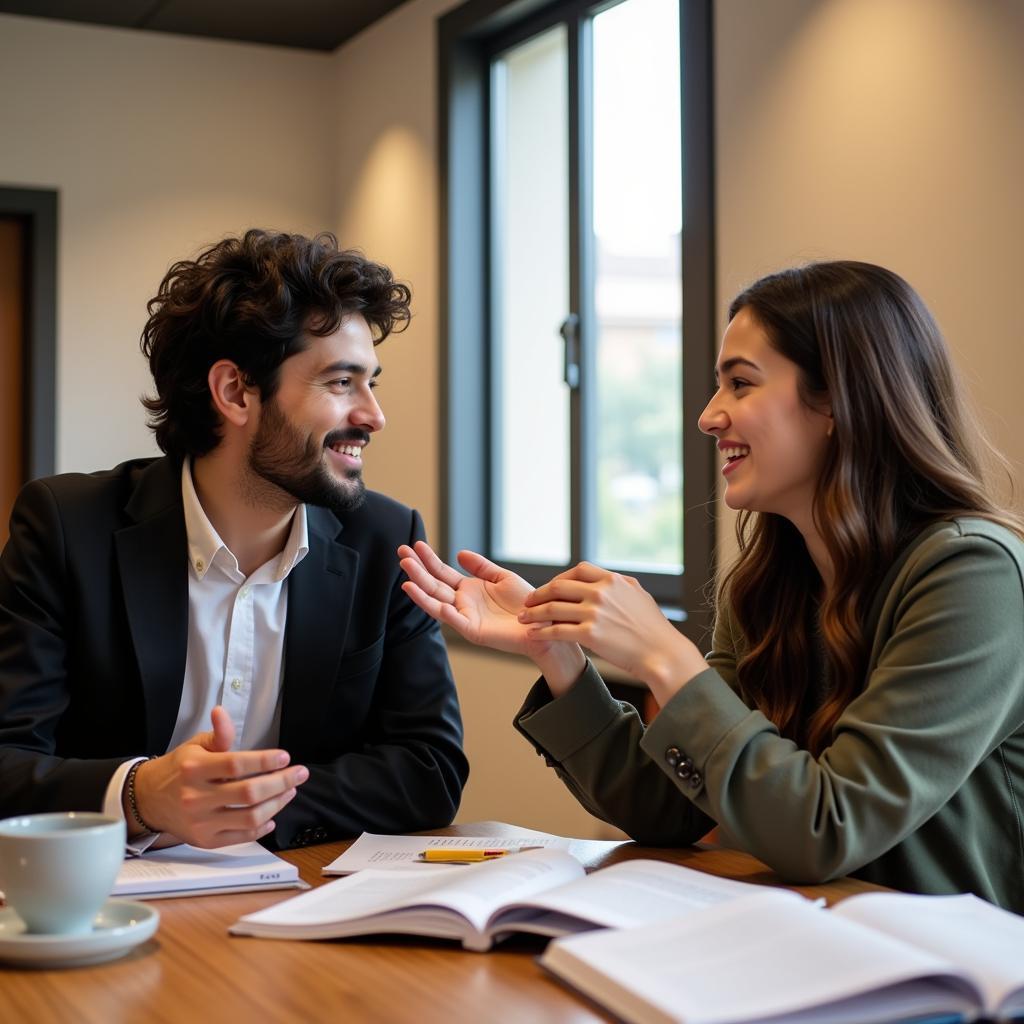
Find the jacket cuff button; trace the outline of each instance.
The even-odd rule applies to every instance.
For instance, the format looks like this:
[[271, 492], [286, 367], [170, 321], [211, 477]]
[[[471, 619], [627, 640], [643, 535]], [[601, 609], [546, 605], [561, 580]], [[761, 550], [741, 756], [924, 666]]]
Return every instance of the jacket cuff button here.
[[665, 750], [665, 758], [666, 762], [670, 767], [675, 768], [683, 758], [682, 753], [678, 747], [674, 746], [671, 746]]

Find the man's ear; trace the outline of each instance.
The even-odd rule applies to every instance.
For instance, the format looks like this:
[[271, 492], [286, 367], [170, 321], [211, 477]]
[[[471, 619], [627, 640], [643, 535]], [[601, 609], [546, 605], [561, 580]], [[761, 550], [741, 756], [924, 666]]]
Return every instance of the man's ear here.
[[225, 421], [239, 427], [245, 427], [249, 422], [259, 404], [259, 393], [254, 384], [247, 383], [239, 367], [230, 360], [222, 359], [212, 365], [208, 374], [208, 383], [214, 407]]

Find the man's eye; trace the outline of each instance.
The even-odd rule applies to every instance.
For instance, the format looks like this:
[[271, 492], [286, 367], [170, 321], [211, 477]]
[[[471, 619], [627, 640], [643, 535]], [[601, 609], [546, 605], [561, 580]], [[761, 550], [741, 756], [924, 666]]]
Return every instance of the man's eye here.
[[375, 390], [380, 387], [381, 382], [376, 379], [371, 379], [368, 385], [371, 390]]
[[339, 388], [348, 387], [351, 382], [351, 378], [340, 378], [328, 382], [328, 386], [334, 388]]

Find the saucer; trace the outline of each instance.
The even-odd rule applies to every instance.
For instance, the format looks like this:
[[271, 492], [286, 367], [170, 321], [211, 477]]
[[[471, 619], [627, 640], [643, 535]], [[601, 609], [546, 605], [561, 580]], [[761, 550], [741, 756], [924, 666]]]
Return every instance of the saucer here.
[[73, 935], [27, 934], [23, 922], [12, 908], [0, 909], [0, 962], [23, 967], [46, 968], [81, 966], [101, 963], [121, 956], [153, 935], [159, 923], [159, 913], [146, 904], [122, 900], [108, 900], [94, 920], [93, 932]]

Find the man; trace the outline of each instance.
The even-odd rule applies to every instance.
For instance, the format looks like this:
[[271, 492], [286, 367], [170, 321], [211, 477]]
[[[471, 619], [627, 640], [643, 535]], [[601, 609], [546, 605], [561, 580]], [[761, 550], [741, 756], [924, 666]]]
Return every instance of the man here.
[[154, 377], [157, 395], [144, 400], [163, 458], [138, 460], [92, 475], [68, 474], [27, 484], [13, 509], [9, 541], [0, 559], [0, 815], [97, 808], [124, 815], [134, 850], [185, 841], [204, 848], [257, 839], [282, 848], [370, 831], [399, 832], [449, 824], [468, 773], [453, 682], [439, 630], [403, 593], [395, 547], [424, 537], [419, 514], [364, 487], [361, 465], [372, 436], [385, 422], [374, 392], [380, 370], [374, 345], [408, 323], [410, 291], [385, 268], [338, 247], [333, 236], [303, 237], [252, 230], [171, 267], [150, 307], [141, 343]]

